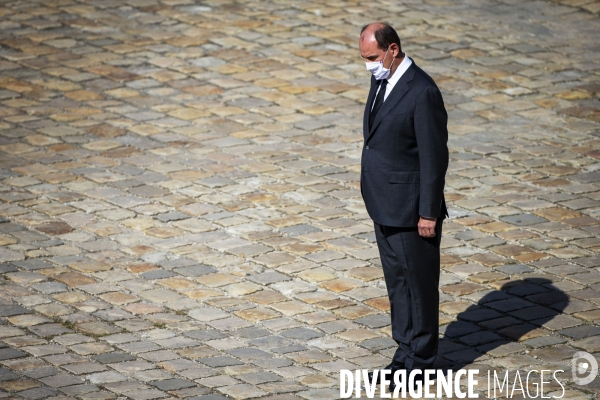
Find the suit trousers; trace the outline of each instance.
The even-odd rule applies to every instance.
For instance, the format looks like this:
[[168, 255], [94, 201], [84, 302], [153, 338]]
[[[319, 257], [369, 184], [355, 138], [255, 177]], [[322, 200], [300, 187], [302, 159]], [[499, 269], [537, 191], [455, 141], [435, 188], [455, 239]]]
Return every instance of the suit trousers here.
[[417, 228], [405, 228], [384, 226], [375, 223], [375, 232], [391, 308], [392, 335], [398, 346], [392, 361], [404, 364], [408, 370], [431, 368], [437, 355], [439, 328], [439, 294], [438, 290], [440, 273], [440, 246], [443, 220], [438, 219], [436, 226], [436, 236], [432, 238], [424, 238], [419, 235]]

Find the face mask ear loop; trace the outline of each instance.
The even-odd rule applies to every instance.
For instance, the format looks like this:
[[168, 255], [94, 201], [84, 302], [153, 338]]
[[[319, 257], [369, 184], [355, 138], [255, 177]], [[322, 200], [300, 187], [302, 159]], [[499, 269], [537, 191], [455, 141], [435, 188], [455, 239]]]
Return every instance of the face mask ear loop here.
[[[393, 65], [394, 60], [393, 53], [392, 54], [392, 61], [389, 67], [389, 68], [386, 69], [390, 71], [391, 74], [391, 70]], [[389, 53], [389, 46], [388, 49], [385, 54], [383, 60], [381, 62], [382, 67], [385, 68], [384, 64], [385, 56], [386, 58], [388, 51]]]
[[388, 49], [387, 49], [383, 59], [381, 60], [381, 64], [385, 69], [384, 62], [386, 57], [389, 51], [389, 46]]

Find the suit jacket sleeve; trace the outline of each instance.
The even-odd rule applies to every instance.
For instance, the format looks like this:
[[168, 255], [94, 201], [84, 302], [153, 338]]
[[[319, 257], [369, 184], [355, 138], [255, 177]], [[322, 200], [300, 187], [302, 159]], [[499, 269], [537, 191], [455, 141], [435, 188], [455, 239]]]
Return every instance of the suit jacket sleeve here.
[[425, 217], [441, 217], [442, 211], [443, 194], [445, 183], [445, 176], [449, 159], [447, 143], [448, 139], [447, 122], [447, 115], [441, 94], [438, 88], [434, 86], [428, 86], [418, 97], [415, 109], [414, 125], [419, 158], [420, 180], [419, 215]]

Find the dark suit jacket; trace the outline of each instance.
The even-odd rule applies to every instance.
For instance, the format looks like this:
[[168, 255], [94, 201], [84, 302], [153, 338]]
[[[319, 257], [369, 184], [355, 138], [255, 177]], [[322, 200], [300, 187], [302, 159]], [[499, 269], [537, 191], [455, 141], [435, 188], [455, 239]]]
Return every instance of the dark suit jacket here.
[[420, 216], [444, 218], [447, 214], [443, 192], [445, 183], [445, 176], [448, 165], [448, 148], [447, 115], [441, 94], [434, 81], [420, 68], [414, 62], [398, 81], [378, 112], [370, 130], [368, 120], [379, 82], [372, 77], [371, 88], [365, 109], [363, 126], [364, 142], [361, 165], [361, 190], [368, 213], [376, 224], [399, 227], [416, 227]]

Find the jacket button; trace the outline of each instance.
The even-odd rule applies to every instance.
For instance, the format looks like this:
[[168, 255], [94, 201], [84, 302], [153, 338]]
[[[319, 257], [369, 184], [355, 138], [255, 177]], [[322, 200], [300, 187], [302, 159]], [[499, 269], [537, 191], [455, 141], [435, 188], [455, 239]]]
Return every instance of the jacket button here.
[[366, 146], [367, 151], [369, 148], [369, 146]]

